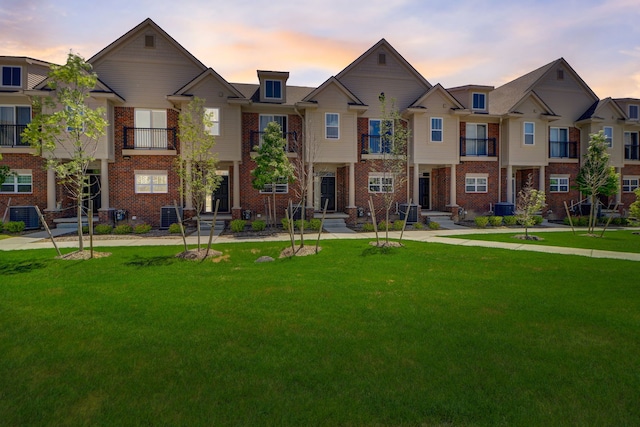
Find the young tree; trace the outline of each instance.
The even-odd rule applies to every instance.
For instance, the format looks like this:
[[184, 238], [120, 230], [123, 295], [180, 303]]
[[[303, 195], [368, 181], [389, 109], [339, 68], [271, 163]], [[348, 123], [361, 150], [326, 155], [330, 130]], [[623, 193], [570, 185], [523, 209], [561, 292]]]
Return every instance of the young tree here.
[[207, 199], [219, 186], [222, 177], [216, 174], [218, 163], [217, 155], [212, 151], [215, 144], [215, 137], [211, 134], [212, 120], [211, 115], [206, 112], [203, 99], [195, 97], [184, 107], [179, 116], [179, 135], [181, 147], [181, 154], [176, 160], [176, 170], [184, 185], [181, 189], [181, 195], [192, 202], [197, 221], [198, 251], [200, 247], [201, 215], [205, 208]]
[[635, 221], [636, 225], [640, 225], [640, 188], [639, 188], [634, 191], [634, 192], [636, 196], [636, 201], [633, 202], [630, 206], [629, 213], [630, 217], [635, 218]]
[[408, 181], [407, 168], [408, 141], [410, 137], [410, 133], [404, 121], [395, 107], [394, 101], [391, 102], [391, 108], [387, 110], [387, 101], [382, 93], [379, 98], [381, 103], [381, 120], [380, 139], [381, 159], [371, 162], [371, 171], [380, 173], [380, 194], [382, 198], [385, 213], [386, 233], [385, 238], [387, 245], [389, 241], [389, 229], [390, 211], [396, 201], [396, 195]]
[[271, 192], [273, 205], [272, 223], [275, 227], [276, 213], [276, 192], [277, 184], [282, 184], [286, 183], [290, 184], [294, 182], [294, 168], [287, 156], [285, 148], [286, 146], [286, 141], [283, 137], [280, 125], [275, 122], [270, 122], [265, 129], [262, 140], [262, 144], [258, 147], [254, 147], [257, 153], [255, 158], [256, 168], [251, 171], [252, 179], [252, 184], [254, 188], [262, 191]]
[[532, 174], [529, 174], [525, 185], [518, 194], [518, 197], [515, 210], [517, 220], [525, 229], [525, 239], [529, 240], [528, 228], [535, 224], [535, 213], [541, 210], [545, 205], [546, 196], [544, 192], [533, 188], [533, 178]]
[[104, 135], [108, 123], [104, 117], [105, 113], [103, 108], [90, 108], [87, 104], [88, 99], [97, 82], [97, 75], [92, 72], [92, 67], [80, 56], [70, 53], [64, 66], [52, 65], [48, 77], [48, 88], [52, 90], [53, 95], [33, 100], [34, 110], [38, 112], [23, 133], [23, 138], [36, 148], [36, 154], [45, 157], [47, 167], [55, 171], [58, 182], [65, 187], [70, 198], [75, 199], [77, 208], [79, 249], [83, 251], [82, 226], [82, 210], [88, 179], [87, 170], [95, 155], [100, 138]]
[[584, 161], [576, 179], [576, 186], [581, 192], [589, 197], [591, 205], [589, 220], [588, 232], [592, 234], [597, 220], [596, 211], [597, 195], [611, 196], [618, 192], [618, 186], [619, 176], [615, 172], [615, 168], [609, 165], [609, 155], [607, 151], [606, 138], [602, 130], [596, 134], [591, 134], [588, 149], [584, 157]]
[[[0, 165], [0, 185], [2, 185], [5, 181], [7, 177], [11, 175], [10, 169], [8, 166], [4, 165]], [[2, 160], [2, 156], [0, 153], [0, 160]]]

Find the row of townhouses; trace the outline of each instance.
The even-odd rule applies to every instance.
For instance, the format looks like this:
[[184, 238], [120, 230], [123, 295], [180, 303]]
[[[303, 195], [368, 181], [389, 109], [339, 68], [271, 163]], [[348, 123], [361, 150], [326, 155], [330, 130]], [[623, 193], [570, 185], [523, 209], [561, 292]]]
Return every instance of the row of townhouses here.
[[[536, 187], [548, 194], [545, 215], [552, 219], [565, 217], [564, 202], [575, 205], [582, 197], [573, 187], [591, 133], [605, 132], [613, 165], [620, 174], [620, 194], [603, 202], [625, 209], [635, 198], [633, 190], [639, 186], [640, 173], [639, 140], [639, 99], [599, 99], [563, 57], [501, 86], [472, 85], [450, 88], [431, 84], [384, 39], [316, 88], [287, 85], [288, 71], [257, 71], [257, 84], [230, 83], [191, 54], [149, 18], [88, 59], [100, 81], [89, 99], [92, 107], [105, 107], [109, 128], [101, 141], [90, 171], [90, 188], [94, 206], [103, 221], [113, 220], [114, 212], [126, 213], [126, 219], [160, 226], [163, 207], [172, 206], [177, 199], [187, 212], [192, 205], [180, 197], [180, 180], [175, 172], [174, 159], [181, 154], [177, 128], [180, 110], [195, 96], [203, 99], [214, 120], [211, 132], [215, 135], [221, 185], [207, 202], [207, 212], [220, 200], [219, 211], [229, 219], [267, 214], [266, 193], [251, 186], [254, 150], [267, 123], [275, 120], [282, 126], [290, 159], [301, 159], [303, 146], [315, 148], [307, 195], [307, 214], [319, 211], [327, 201], [328, 211], [343, 215], [350, 223], [365, 220], [369, 198], [383, 191], [384, 182], [371, 166], [385, 154], [380, 142], [381, 116], [380, 95], [393, 99], [410, 132], [408, 155], [408, 184], [396, 194], [399, 201], [413, 200], [424, 214], [430, 211], [484, 215], [505, 204], [513, 203], [531, 173]], [[74, 216], [73, 204], [57, 181], [54, 172], [43, 167], [43, 160], [19, 136], [33, 116], [32, 98], [48, 94], [44, 81], [51, 64], [33, 58], [1, 56], [2, 80], [0, 87], [0, 152], [5, 163], [16, 173], [0, 187], [0, 209], [10, 206], [39, 206], [50, 219]], [[278, 184], [275, 191], [283, 194], [277, 211], [283, 213], [288, 200], [301, 198], [294, 185]]]

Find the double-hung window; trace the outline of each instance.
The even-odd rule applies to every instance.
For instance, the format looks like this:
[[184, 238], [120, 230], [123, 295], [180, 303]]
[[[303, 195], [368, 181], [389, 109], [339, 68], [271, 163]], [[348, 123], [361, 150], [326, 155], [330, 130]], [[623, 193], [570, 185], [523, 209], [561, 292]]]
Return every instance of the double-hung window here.
[[636, 176], [624, 176], [622, 182], [622, 191], [626, 193], [630, 193], [635, 191], [636, 189], [640, 188], [640, 177]]
[[473, 93], [472, 96], [472, 109], [475, 110], [486, 110], [486, 94], [482, 93]]
[[624, 160], [640, 160], [640, 147], [638, 137], [638, 132], [624, 132]]
[[2, 66], [2, 78], [1, 82], [3, 87], [21, 87], [22, 68], [18, 66]]
[[0, 106], [0, 146], [10, 147], [19, 146], [25, 146], [29, 144], [22, 141], [21, 134], [29, 123], [31, 122], [31, 107], [27, 106]]
[[211, 135], [216, 136], [220, 136], [220, 108], [205, 108], [205, 114], [208, 122], [205, 128], [207, 132]]
[[168, 176], [166, 171], [135, 171], [135, 193], [140, 194], [144, 193], [149, 194], [168, 193]]
[[605, 137], [605, 143], [607, 147], [612, 148], [613, 146], [613, 127], [608, 126], [604, 126], [606, 127], [603, 127], [603, 133]]
[[431, 142], [443, 142], [443, 119], [438, 117], [431, 117]]
[[282, 81], [278, 80], [265, 80], [264, 85], [265, 94], [264, 95], [265, 99], [269, 99], [278, 100], [282, 99]]
[[272, 193], [280, 194], [284, 194], [288, 193], [288, 182], [283, 178], [278, 182], [271, 184], [265, 184], [260, 193], [265, 194], [274, 194]]
[[325, 135], [326, 139], [339, 139], [340, 137], [339, 129], [340, 125], [340, 115], [336, 113], [325, 113]]
[[550, 175], [550, 184], [549, 191], [553, 193], [565, 193], [569, 191], [569, 175]]
[[369, 183], [368, 185], [370, 193], [394, 193], [394, 180], [393, 176], [387, 176], [380, 174], [370, 174], [369, 177]]
[[466, 123], [466, 147], [463, 155], [468, 156], [488, 156], [487, 124]]
[[633, 120], [638, 120], [639, 118], [639, 106], [637, 105], [632, 105], [634, 104], [628, 106], [628, 108], [629, 118]]
[[369, 154], [379, 154], [388, 153], [392, 152], [393, 124], [392, 120], [385, 123], [379, 119], [369, 119], [369, 145], [368, 150]]
[[0, 187], [0, 193], [32, 193], [33, 184], [32, 181], [32, 173], [25, 173], [17, 172], [6, 177], [5, 181]]
[[550, 157], [555, 158], [565, 158], [569, 157], [569, 132], [568, 128], [550, 127]]
[[531, 122], [524, 122], [524, 145], [534, 145], [535, 143], [535, 123]]
[[167, 120], [166, 110], [142, 109], [135, 109], [135, 148], [164, 149], [168, 149]]
[[471, 174], [467, 174], [465, 177], [465, 193], [486, 193], [488, 190], [488, 176], [485, 174], [477, 174], [479, 175]]
[[259, 115], [259, 131], [261, 136], [260, 139], [260, 146], [262, 143], [263, 139], [262, 137], [268, 124], [271, 122], [277, 123], [280, 127], [282, 131], [282, 135], [288, 142], [287, 133], [287, 115]]

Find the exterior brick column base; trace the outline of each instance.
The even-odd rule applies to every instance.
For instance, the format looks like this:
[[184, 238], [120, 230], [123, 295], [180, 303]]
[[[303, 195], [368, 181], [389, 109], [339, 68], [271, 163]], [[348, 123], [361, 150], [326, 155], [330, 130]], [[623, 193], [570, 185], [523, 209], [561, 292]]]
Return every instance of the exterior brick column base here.
[[459, 213], [459, 206], [457, 205], [448, 205], [447, 208], [449, 208], [451, 211], [451, 218], [453, 222], [459, 222], [460, 220]]
[[348, 207], [350, 208], [345, 208], [345, 213], [349, 215], [349, 216], [345, 221], [347, 224], [352, 225], [356, 225], [358, 220], [357, 213], [357, 208], [355, 207]]
[[232, 214], [232, 220], [241, 219], [242, 219], [242, 209], [240, 208], [232, 208], [231, 212]]

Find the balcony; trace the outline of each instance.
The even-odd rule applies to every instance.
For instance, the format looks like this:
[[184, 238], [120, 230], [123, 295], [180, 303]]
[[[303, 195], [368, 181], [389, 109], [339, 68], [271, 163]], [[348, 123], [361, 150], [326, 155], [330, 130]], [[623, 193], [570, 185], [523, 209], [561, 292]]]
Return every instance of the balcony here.
[[578, 159], [579, 155], [578, 150], [578, 141], [549, 141], [549, 158], [559, 158]]
[[392, 145], [392, 141], [383, 138], [379, 135], [361, 134], [361, 154], [375, 154], [373, 155], [387, 154], [391, 153], [393, 147]]
[[[294, 130], [294, 132], [283, 132], [283, 137], [286, 141], [285, 151], [289, 153], [295, 153], [297, 145], [297, 134]], [[262, 138], [265, 132], [261, 131], [250, 131], [250, 151], [255, 151], [254, 147], [262, 145]]]
[[146, 128], [124, 127], [124, 132], [123, 149], [148, 150], [175, 150], [177, 143], [177, 133], [175, 128]]
[[460, 137], [460, 156], [477, 157], [496, 157], [496, 138], [472, 138]]
[[636, 160], [636, 161], [640, 160], [640, 145], [638, 144], [625, 144], [624, 153], [624, 159], [627, 160]]
[[28, 147], [30, 146], [29, 142], [23, 141], [21, 134], [26, 129], [27, 125], [18, 125], [0, 124], [0, 147]]

